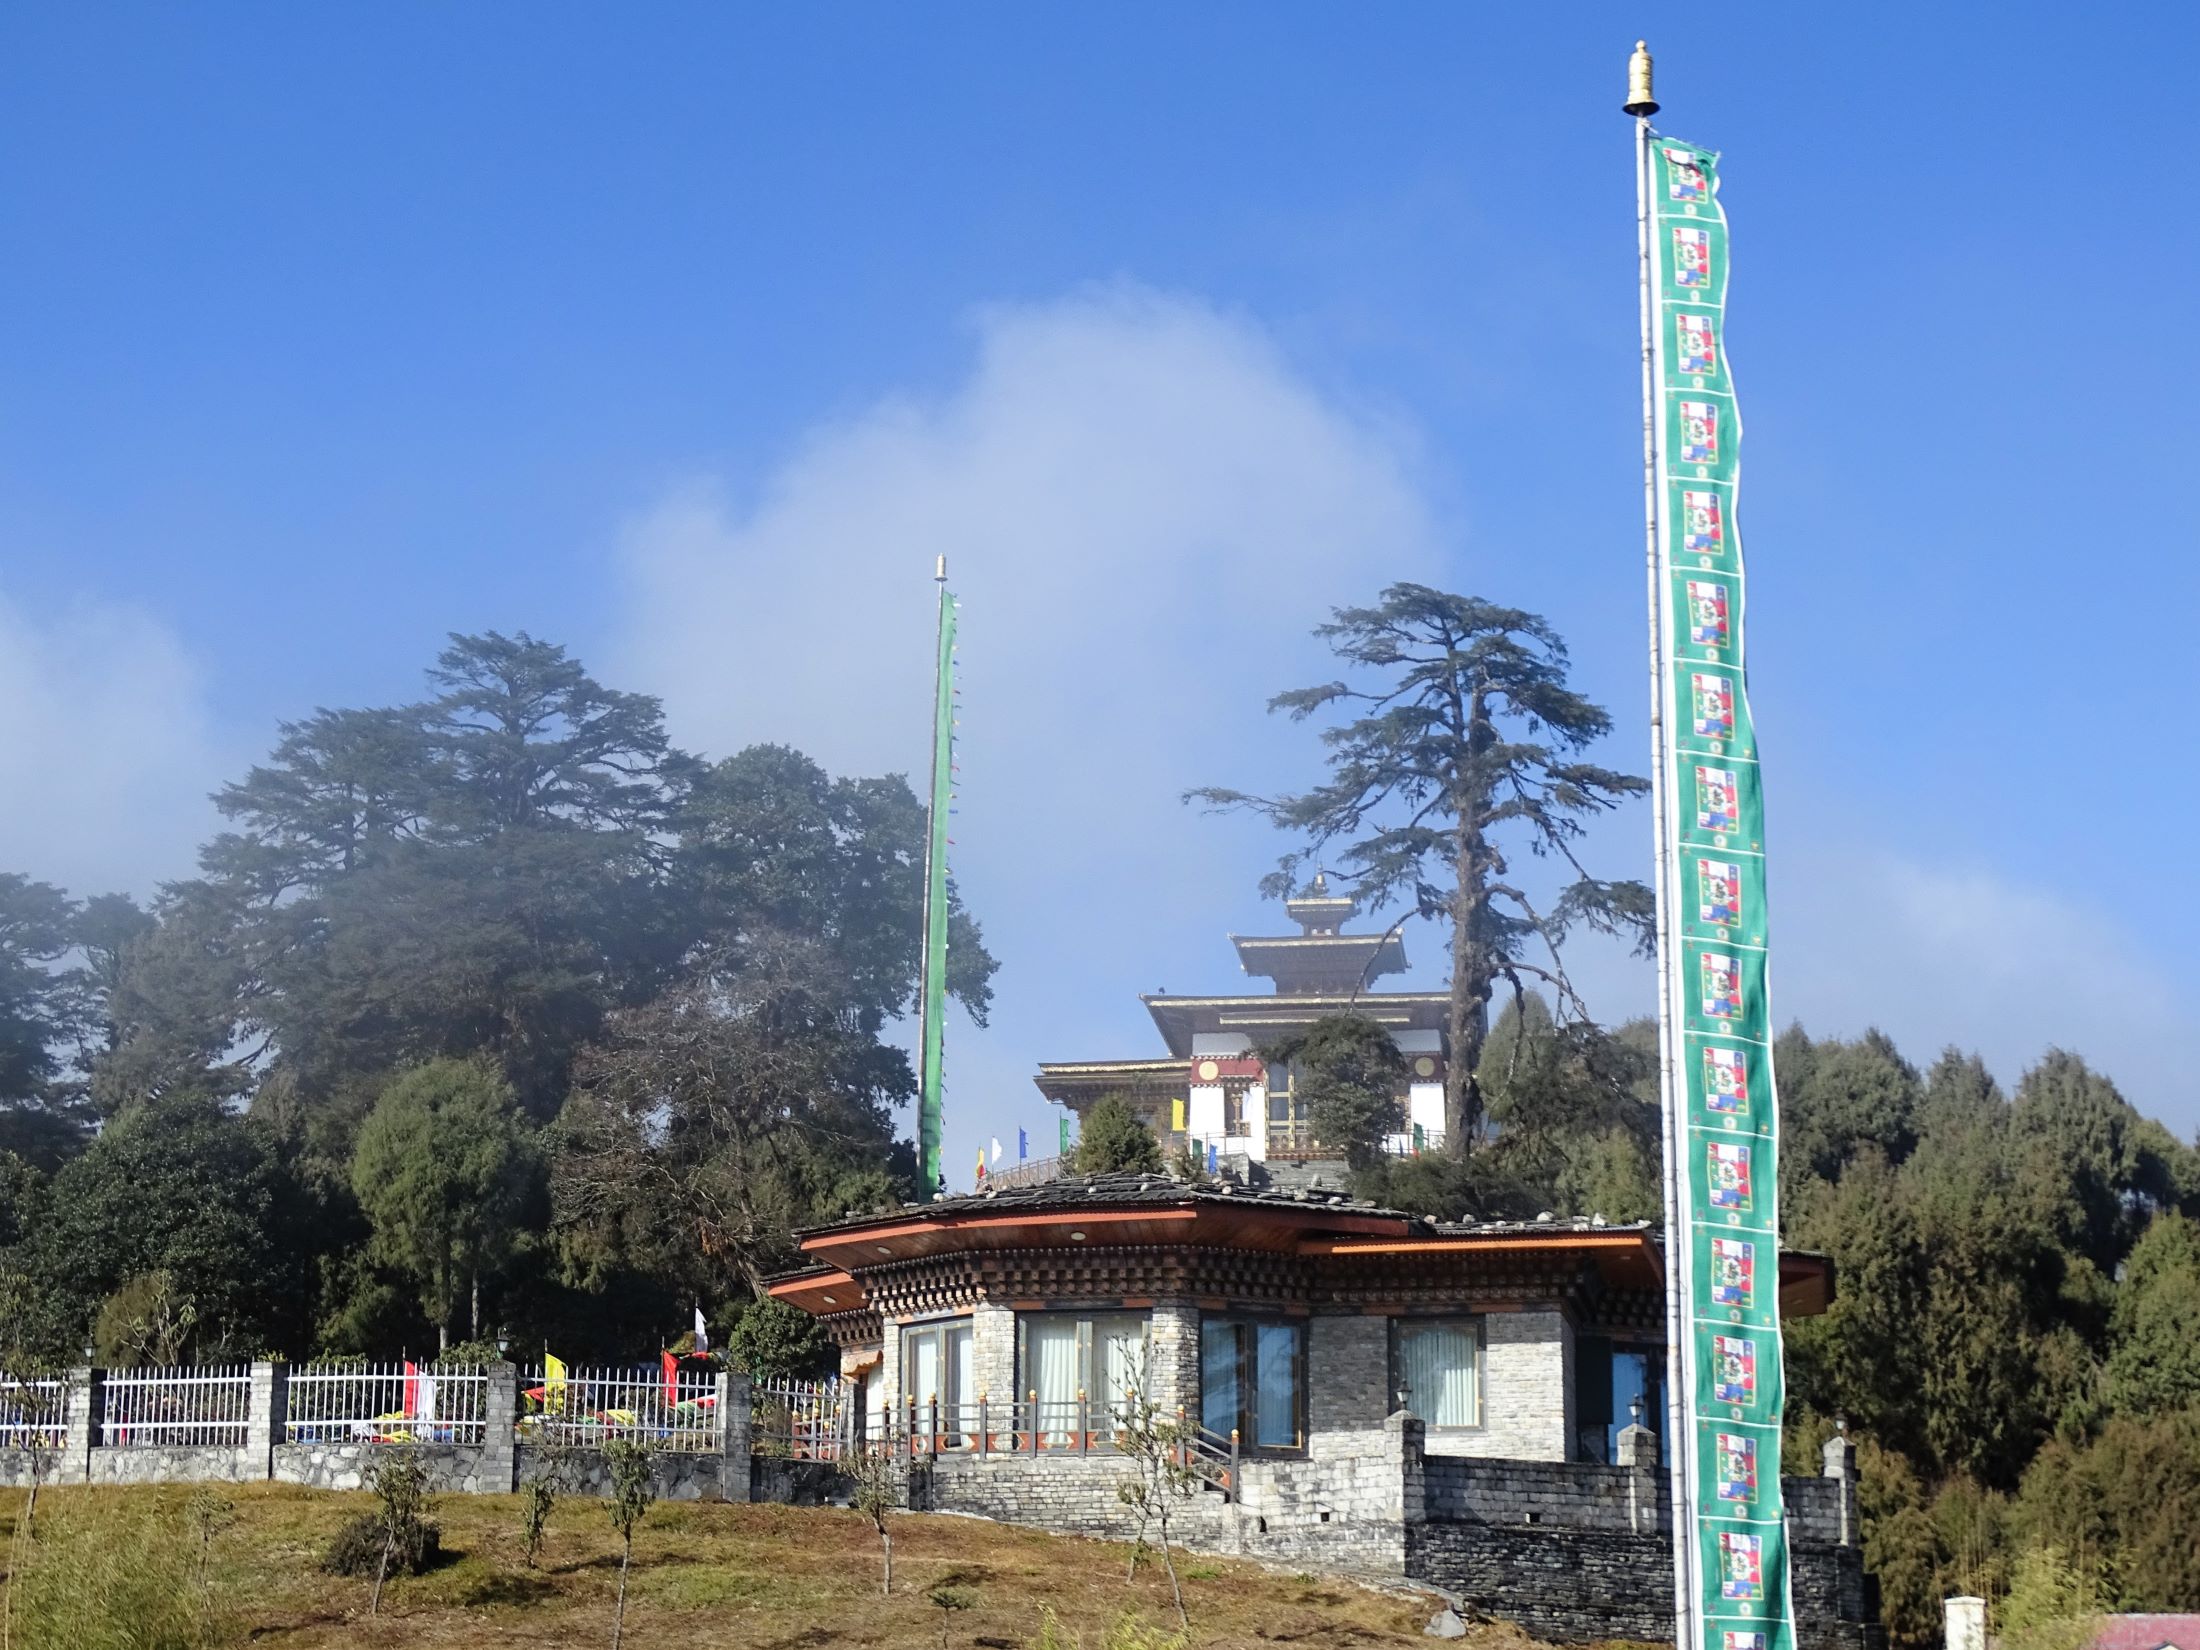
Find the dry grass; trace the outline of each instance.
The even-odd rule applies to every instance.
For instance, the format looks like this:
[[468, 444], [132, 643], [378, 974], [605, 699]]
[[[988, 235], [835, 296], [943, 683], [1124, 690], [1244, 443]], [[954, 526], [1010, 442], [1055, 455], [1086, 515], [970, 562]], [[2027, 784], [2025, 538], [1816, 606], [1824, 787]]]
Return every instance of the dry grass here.
[[[949, 1621], [947, 1643], [956, 1649], [1039, 1650], [1043, 1606], [1056, 1614], [1061, 1649], [1103, 1650], [1112, 1628], [1130, 1611], [1155, 1630], [1174, 1623], [1166, 1581], [1152, 1564], [1126, 1584], [1127, 1548], [959, 1518], [915, 1515], [897, 1517], [895, 1596], [879, 1596], [876, 1538], [861, 1517], [846, 1510], [660, 1503], [638, 1531], [627, 1616], [628, 1644], [696, 1650], [803, 1650], [828, 1644], [923, 1650], [941, 1644], [942, 1613], [924, 1595], [944, 1584], [970, 1599]], [[299, 1650], [323, 1646], [496, 1648], [609, 1644], [618, 1546], [602, 1503], [574, 1498], [559, 1501], [538, 1569], [524, 1565], [519, 1497], [442, 1496], [434, 1506], [451, 1560], [429, 1574], [390, 1582], [379, 1620], [366, 1620], [367, 1584], [318, 1574], [315, 1567], [331, 1534], [369, 1498], [267, 1485], [236, 1488], [237, 1523], [217, 1540], [218, 1578], [241, 1642]], [[1190, 1558], [1186, 1586], [1199, 1646], [1420, 1646], [1433, 1603], [1313, 1577], [1282, 1575], [1245, 1562]], [[181, 1501], [175, 1489], [48, 1489], [40, 1508], [73, 1502], [88, 1517]], [[1509, 1628], [1475, 1629], [1467, 1650], [1525, 1650], [1532, 1642]], [[0, 1497], [0, 1547], [20, 1510], [21, 1496]]]

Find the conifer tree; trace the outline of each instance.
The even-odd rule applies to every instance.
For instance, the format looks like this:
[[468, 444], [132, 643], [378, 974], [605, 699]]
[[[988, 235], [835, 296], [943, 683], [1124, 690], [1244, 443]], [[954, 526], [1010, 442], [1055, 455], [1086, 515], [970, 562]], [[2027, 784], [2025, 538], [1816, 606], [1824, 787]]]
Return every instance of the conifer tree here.
[[[1568, 653], [1559, 635], [1537, 615], [1411, 583], [1389, 585], [1375, 606], [1341, 608], [1317, 630], [1352, 676], [1279, 694], [1268, 705], [1298, 721], [1336, 710], [1348, 719], [1322, 729], [1329, 777], [1305, 793], [1270, 797], [1224, 788], [1197, 789], [1187, 796], [1218, 810], [1250, 809], [1301, 840], [1261, 885], [1270, 897], [1285, 897], [1310, 859], [1351, 882], [1364, 910], [1404, 905], [1408, 915], [1451, 923], [1451, 971], [1445, 1111], [1446, 1147], [1465, 1156], [1478, 1134], [1483, 1105], [1475, 1075], [1499, 983], [1521, 996], [1532, 981], [1548, 988], [1571, 1017], [1588, 1018], [1559, 957], [1565, 937], [1581, 926], [1651, 946], [1652, 891], [1640, 882], [1601, 880], [1591, 875], [1576, 854], [1587, 820], [1649, 790], [1647, 781], [1579, 759], [1612, 725], [1607, 712], [1567, 686]], [[1560, 890], [1547, 900], [1530, 891], [1512, 855], [1520, 847], [1563, 868]]]

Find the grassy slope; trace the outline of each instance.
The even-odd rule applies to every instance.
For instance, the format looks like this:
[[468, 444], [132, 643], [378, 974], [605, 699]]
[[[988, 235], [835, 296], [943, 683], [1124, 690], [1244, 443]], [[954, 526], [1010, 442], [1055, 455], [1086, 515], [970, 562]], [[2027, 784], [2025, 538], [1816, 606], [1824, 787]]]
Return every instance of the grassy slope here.
[[[637, 1537], [627, 1616], [627, 1645], [796, 1650], [825, 1646], [939, 1647], [943, 1615], [923, 1595], [946, 1583], [972, 1600], [946, 1623], [948, 1646], [1036, 1647], [1042, 1604], [1053, 1607], [1072, 1643], [1095, 1650], [1127, 1609], [1155, 1628], [1174, 1624], [1166, 1578], [1151, 1564], [1126, 1582], [1127, 1548], [945, 1516], [896, 1516], [894, 1597], [881, 1599], [876, 1535], [851, 1511], [774, 1506], [658, 1505]], [[442, 1497], [434, 1510], [454, 1559], [429, 1575], [392, 1582], [377, 1621], [366, 1621], [367, 1583], [318, 1574], [316, 1561], [337, 1525], [371, 1505], [371, 1498], [259, 1484], [230, 1490], [239, 1518], [215, 1545], [218, 1590], [230, 1602], [239, 1642], [279, 1646], [497, 1647], [608, 1644], [618, 1555], [602, 1504], [575, 1498], [559, 1502], [540, 1569], [522, 1561], [517, 1497]], [[1200, 1645], [1422, 1646], [1431, 1603], [1240, 1563], [1179, 1556]], [[170, 1489], [47, 1490], [40, 1499], [39, 1526], [140, 1515], [155, 1505], [178, 1515], [187, 1491]], [[1477, 1629], [1468, 1650], [1520, 1650], [1531, 1642], [1507, 1628]], [[21, 1496], [0, 1498], [0, 1543], [11, 1535]]]

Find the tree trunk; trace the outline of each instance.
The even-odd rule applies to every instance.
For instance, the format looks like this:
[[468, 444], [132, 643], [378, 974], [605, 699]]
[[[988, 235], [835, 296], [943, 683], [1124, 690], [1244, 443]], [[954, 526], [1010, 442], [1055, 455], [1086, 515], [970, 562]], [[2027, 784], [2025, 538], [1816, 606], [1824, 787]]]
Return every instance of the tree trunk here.
[[394, 1531], [386, 1531], [385, 1542], [374, 1585], [370, 1598], [370, 1618], [378, 1615], [379, 1601], [385, 1582], [394, 1539]]
[[890, 1596], [891, 1592], [893, 1567], [892, 1540], [890, 1533], [881, 1525], [880, 1536], [882, 1547], [883, 1570], [882, 1579], [882, 1596]]
[[1476, 1075], [1488, 1027], [1488, 1008], [1495, 969], [1487, 948], [1475, 936], [1476, 919], [1485, 900], [1484, 884], [1490, 870], [1482, 858], [1479, 834], [1463, 827], [1456, 863], [1457, 885], [1453, 912], [1452, 977], [1447, 1015], [1447, 1061], [1445, 1073], [1445, 1150], [1455, 1158], [1465, 1158], [1472, 1150], [1472, 1137], [1481, 1120], [1481, 1098]]
[[469, 1339], [476, 1341], [480, 1340], [480, 1296], [478, 1270], [470, 1273], [470, 1302]]
[[631, 1533], [624, 1540], [615, 1607], [613, 1650], [620, 1650], [623, 1634], [623, 1613], [631, 1551]]
[[1161, 1552], [1184, 1634], [1189, 1635], [1191, 1626], [1178, 1574], [1173, 1562], [1165, 1503], [1158, 1511]]

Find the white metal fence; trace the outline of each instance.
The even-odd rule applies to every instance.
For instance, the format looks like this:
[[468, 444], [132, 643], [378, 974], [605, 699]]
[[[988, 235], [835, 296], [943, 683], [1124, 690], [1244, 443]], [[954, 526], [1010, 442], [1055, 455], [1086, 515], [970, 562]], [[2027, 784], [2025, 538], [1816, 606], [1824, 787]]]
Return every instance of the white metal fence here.
[[191, 1368], [145, 1369], [109, 1372], [104, 1378], [99, 1443], [108, 1447], [157, 1446], [242, 1446], [245, 1441], [252, 1380], [248, 1364]]
[[642, 1439], [669, 1451], [713, 1453], [723, 1447], [715, 1371], [679, 1368], [668, 1374], [661, 1368], [570, 1366], [555, 1374], [538, 1365], [524, 1374], [517, 1428], [519, 1440], [590, 1447], [620, 1437]]
[[848, 1409], [848, 1400], [855, 1390], [836, 1380], [781, 1379], [757, 1380], [752, 1386], [751, 1447], [759, 1452], [804, 1460], [837, 1460], [851, 1441], [855, 1419]]
[[17, 1379], [0, 1372], [0, 1448], [59, 1450], [65, 1439], [69, 1390], [67, 1383], [57, 1379]]
[[479, 1444], [485, 1440], [488, 1375], [483, 1367], [424, 1367], [400, 1363], [372, 1365], [304, 1365], [288, 1375], [285, 1440], [292, 1443], [372, 1442], [382, 1444], [442, 1443]]

